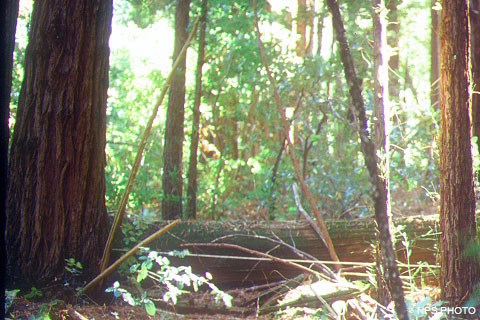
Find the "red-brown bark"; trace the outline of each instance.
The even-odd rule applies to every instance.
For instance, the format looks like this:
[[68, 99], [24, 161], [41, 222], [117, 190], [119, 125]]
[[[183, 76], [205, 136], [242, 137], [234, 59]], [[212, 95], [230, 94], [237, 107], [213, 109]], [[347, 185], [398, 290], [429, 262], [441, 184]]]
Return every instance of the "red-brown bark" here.
[[446, 300], [455, 305], [460, 305], [472, 291], [474, 286], [478, 281], [478, 272], [474, 264], [463, 256], [464, 250], [476, 236], [475, 205], [475, 198], [473, 186], [473, 176], [470, 125], [469, 50], [468, 0], [443, 0], [442, 5], [441, 28], [440, 32], [441, 44], [441, 63], [440, 104], [441, 114], [440, 125], [441, 129], [440, 140], [440, 195], [441, 199], [440, 218], [440, 230], [442, 234], [440, 241], [440, 255], [441, 267], [440, 280], [442, 292], [442, 300]]
[[472, 87], [474, 91], [472, 97], [472, 115], [473, 133], [477, 138], [477, 142], [478, 150], [480, 150], [480, 35], [480, 0], [470, 0], [470, 21], [471, 29], [470, 33], [471, 49], [471, 53]]
[[20, 96], [10, 156], [10, 177], [7, 220], [8, 261], [10, 277], [18, 278], [29, 285], [45, 283], [52, 280], [64, 271], [65, 259], [72, 257], [83, 264], [85, 278], [96, 273], [107, 231], [107, 215], [105, 205], [105, 178], [104, 174], [105, 158], [106, 108], [108, 81], [109, 55], [108, 40], [111, 32], [112, 0], [88, 0], [82, 1], [46, 0], [35, 2], [33, 12], [25, 63], [25, 75]]
[[[167, 117], [164, 142], [163, 171], [162, 181], [163, 185], [162, 216], [164, 219], [169, 220], [182, 217], [182, 190], [183, 186], [182, 179], [182, 161], [184, 133], [185, 76], [186, 64], [186, 51], [183, 55], [172, 79], [169, 94], [169, 98], [167, 110]], [[189, 18], [190, 0], [178, 0], [176, 9], [175, 20], [175, 34], [173, 60], [177, 58], [188, 37], [187, 27], [189, 22]]]

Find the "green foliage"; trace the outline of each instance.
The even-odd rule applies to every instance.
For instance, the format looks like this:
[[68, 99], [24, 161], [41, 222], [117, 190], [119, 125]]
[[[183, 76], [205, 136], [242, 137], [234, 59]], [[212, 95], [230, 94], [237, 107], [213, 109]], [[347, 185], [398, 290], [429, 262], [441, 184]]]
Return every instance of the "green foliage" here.
[[[193, 273], [190, 267], [186, 267], [182, 266], [178, 267], [171, 266], [168, 258], [161, 256], [158, 252], [144, 249], [146, 255], [140, 256], [138, 260], [143, 262], [131, 265], [130, 272], [137, 275], [135, 280], [139, 283], [148, 278], [152, 280], [162, 288], [163, 295], [162, 300], [168, 303], [176, 304], [180, 295], [187, 292], [184, 288], [191, 287], [196, 293], [201, 286], [207, 286], [212, 295], [214, 295], [216, 302], [221, 302], [228, 307], [232, 307], [232, 297], [219, 289], [211, 281], [212, 277], [208, 272], [204, 278]], [[120, 297], [126, 302], [133, 306], [136, 305], [143, 305], [149, 315], [155, 315], [156, 309], [153, 301], [148, 296], [147, 291], [144, 291], [139, 298], [132, 295], [128, 290], [121, 288], [119, 282], [115, 282], [112, 287], [106, 289], [106, 292], [112, 292], [115, 297]], [[182, 257], [185, 253], [173, 253], [178, 256]]]
[[[272, 101], [272, 92], [259, 55], [254, 23], [252, 2], [210, 0], [208, 13], [206, 59], [203, 71], [203, 87], [200, 144], [216, 150], [214, 158], [200, 147], [198, 178], [198, 204], [200, 218], [242, 217], [249, 211], [261, 211], [267, 208], [269, 218], [292, 219], [295, 213], [291, 185], [294, 180], [292, 167], [284, 152], [277, 171], [273, 173], [277, 157], [283, 142], [279, 113]], [[369, 195], [370, 189], [356, 131], [349, 117], [350, 100], [341, 62], [336, 49], [328, 16], [323, 8], [316, 8], [316, 22], [323, 26], [321, 44], [317, 43], [313, 55], [301, 58], [296, 55], [294, 45], [296, 16], [288, 7], [275, 11], [265, 1], [259, 1], [260, 24], [268, 61], [276, 79], [284, 108], [295, 113], [291, 117], [296, 157], [306, 161], [306, 176], [319, 205], [327, 217], [338, 218], [349, 212], [355, 217], [371, 213]], [[398, 52], [400, 63], [395, 75], [400, 81], [399, 97], [394, 99], [392, 113], [393, 125], [391, 133], [391, 184], [393, 205], [407, 211], [413, 205], [429, 206], [429, 194], [439, 189], [436, 139], [439, 114], [429, 104], [429, 35], [417, 30], [429, 30], [430, 1], [402, 1], [398, 9], [400, 27]], [[145, 58], [145, 48], [130, 48], [128, 42], [121, 46], [112, 46], [108, 108], [106, 156], [106, 199], [108, 208], [116, 208], [127, 181], [141, 134], [164, 81], [165, 69], [159, 65], [171, 65], [171, 60], [159, 57], [158, 65]], [[114, 34], [127, 29], [159, 36], [148, 40], [153, 43], [173, 40], [173, 32], [164, 26], [173, 25], [175, 4], [173, 0], [120, 0], [115, 2]], [[351, 1], [340, 4], [358, 76], [363, 80], [363, 90], [368, 116], [372, 117], [372, 94], [371, 3], [367, 1]], [[165, 110], [161, 108], [128, 204], [128, 210], [138, 214], [144, 207], [159, 213], [162, 194], [163, 138]], [[22, 4], [17, 27], [10, 122], [14, 122], [23, 74], [23, 66], [31, 8]], [[191, 112], [187, 109], [185, 149], [184, 155], [188, 154]], [[192, 81], [187, 81], [187, 103], [191, 105], [193, 88]], [[417, 191], [420, 197], [395, 197], [403, 191]], [[198, 16], [200, 4], [194, 1], [191, 8], [191, 18]], [[187, 72], [187, 80], [195, 69], [190, 61]], [[189, 60], [195, 60], [195, 50], [189, 50]], [[324, 117], [328, 118], [320, 130], [316, 130]], [[130, 41], [130, 35], [125, 35], [124, 41]], [[305, 147], [310, 144], [310, 150], [305, 154]], [[134, 233], [133, 226], [127, 233]]]
[[25, 294], [24, 296], [26, 299], [33, 300], [37, 298], [39, 298], [43, 297], [43, 292], [35, 287], [32, 287], [29, 293]]
[[137, 214], [133, 213], [127, 212], [127, 219], [124, 219], [122, 225], [123, 240], [124, 244], [127, 248], [138, 243], [143, 236], [153, 222], [158, 219], [157, 214], [153, 212], [146, 208], [142, 208], [142, 211]]
[[[271, 219], [292, 219], [296, 213], [291, 187], [295, 179], [292, 166], [285, 151], [281, 157], [279, 167], [274, 169], [283, 141], [279, 112], [273, 102], [271, 88], [259, 55], [251, 2], [211, 0], [209, 4], [201, 113], [197, 205], [199, 218], [241, 218], [251, 214], [261, 218], [263, 212]], [[316, 44], [320, 53], [300, 58], [295, 52], [294, 35], [295, 13], [286, 8], [276, 12], [260, 1], [260, 23], [268, 62], [276, 80], [283, 105], [289, 115], [296, 156], [301, 160], [307, 181], [325, 217], [361, 217], [371, 213], [370, 186], [356, 130], [351, 117], [349, 92], [343, 76], [343, 69], [324, 8], [317, 8], [317, 19], [323, 19], [322, 42]], [[438, 190], [437, 149], [435, 139], [438, 129], [438, 114], [429, 104], [429, 77], [428, 36], [411, 30], [430, 30], [422, 27], [428, 19], [419, 21], [418, 17], [429, 13], [429, 3], [406, 1], [400, 5], [398, 13], [401, 25], [399, 58], [401, 67], [396, 72], [401, 86], [392, 106], [391, 155], [390, 185], [392, 189], [392, 202], [399, 211], [430, 205], [429, 194]], [[150, 65], [139, 63], [133, 51], [115, 49], [112, 53], [109, 99], [107, 143], [107, 206], [114, 208], [125, 186], [146, 117], [164, 80], [162, 73]], [[372, 117], [373, 55], [370, 36], [372, 29], [371, 4], [368, 0], [342, 3], [342, 13], [358, 76], [363, 80], [363, 91], [368, 117]], [[161, 172], [163, 153], [164, 110], [161, 111], [128, 204], [128, 209], [138, 214], [144, 207], [159, 213], [162, 194]], [[159, 22], [166, 20], [173, 25], [174, 1], [127, 0], [119, 2], [115, 9], [120, 23], [131, 28], [138, 26], [146, 30], [159, 28]], [[186, 109], [184, 159], [188, 159], [192, 110]], [[187, 106], [193, 99], [193, 84], [187, 80]], [[192, 2], [191, 17], [199, 15], [199, 2]], [[419, 197], [407, 197], [404, 192], [415, 192]], [[190, 62], [187, 72], [187, 79], [194, 69]], [[195, 52], [190, 50], [188, 59], [195, 60]], [[126, 231], [133, 235], [137, 225]], [[411, 50], [420, 50], [423, 54], [412, 54]]]
[[[162, 84], [164, 79], [158, 71], [151, 71], [142, 76], [136, 75], [131, 65], [132, 62], [126, 51], [118, 51], [112, 58], [112, 66], [110, 72], [109, 107], [107, 111], [108, 118], [106, 156], [107, 154], [106, 178], [107, 190], [106, 194], [107, 206], [115, 207], [120, 196], [125, 189], [142, 133], [155, 102], [154, 96], [159, 93], [157, 89]], [[145, 152], [145, 157], [135, 181], [128, 205], [128, 209], [139, 212], [145, 203], [158, 204], [161, 187], [160, 169], [162, 165], [162, 144], [158, 134], [163, 129], [158, 122], [154, 128]], [[159, 119], [164, 119], [162, 113]]]
[[82, 273], [83, 269], [83, 266], [81, 262], [77, 261], [73, 258], [68, 258], [70, 259], [65, 259], [66, 264], [65, 269], [68, 272], [74, 276], [78, 276]]
[[19, 289], [16, 289], [12, 290], [5, 290], [5, 310], [7, 311], [12, 305], [15, 299], [20, 291]]
[[121, 22], [128, 26], [129, 21], [133, 21], [139, 28], [146, 28], [156, 22], [163, 13], [168, 12], [171, 16], [174, 11], [174, 0], [163, 0], [159, 1], [145, 0], [126, 0], [117, 2], [119, 7], [117, 11], [122, 15]]

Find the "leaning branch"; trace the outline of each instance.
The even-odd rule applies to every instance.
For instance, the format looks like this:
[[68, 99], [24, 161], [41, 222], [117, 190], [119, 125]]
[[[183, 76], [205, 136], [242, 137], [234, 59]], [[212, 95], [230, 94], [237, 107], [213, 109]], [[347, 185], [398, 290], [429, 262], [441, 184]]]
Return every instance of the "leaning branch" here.
[[[264, 45], [261, 39], [261, 33], [259, 27], [257, 9], [257, 1], [255, 0], [254, 1], [255, 25], [260, 55], [270, 82], [273, 88], [274, 101], [281, 116], [281, 120], [283, 132], [288, 147], [287, 150], [293, 164], [296, 176], [300, 184], [303, 193], [306, 197], [316, 218], [319, 229], [321, 231], [319, 235], [326, 246], [332, 260], [336, 262], [340, 262], [332, 242], [319, 209], [305, 181], [297, 158], [294, 153], [294, 147], [289, 135], [289, 128], [284, 109], [278, 92], [278, 88], [267, 61], [265, 51]], [[335, 265], [336, 269], [340, 269], [339, 264]]]
[[119, 228], [122, 222], [124, 213], [134, 181], [138, 172], [143, 157], [143, 153], [155, 119], [159, 109], [170, 86], [174, 74], [180, 62], [181, 58], [186, 51], [197, 29], [199, 18], [197, 18], [194, 23], [193, 27], [184, 45], [172, 67], [172, 68], [163, 88], [158, 101], [150, 117], [139, 145], [134, 163], [124, 192], [108, 237], [104, 250], [102, 258], [100, 272], [104, 271], [107, 267], [109, 262], [112, 247], [115, 234]]
[[321, 237], [322, 237], [322, 232], [319, 228], [318, 226], [308, 212], [303, 208], [298, 190], [298, 187], [296, 183], [293, 183], [292, 187], [294, 195], [294, 200], [296, 204], [297, 208], [297, 210], [307, 221], [315, 232]]
[[170, 230], [174, 227], [180, 223], [180, 220], [175, 220], [160, 230], [151, 235], [139, 243], [134, 247], [117, 260], [105, 270], [102, 272], [95, 278], [86, 285], [80, 292], [85, 293], [96, 285], [100, 281], [110, 274], [112, 272], [119, 266], [143, 247], [144, 247], [151, 242]]
[[361, 148], [365, 161], [372, 185], [372, 197], [375, 208], [375, 216], [378, 228], [381, 252], [383, 256], [384, 278], [388, 285], [392, 298], [395, 303], [395, 310], [399, 319], [409, 319], [408, 310], [405, 301], [402, 282], [396, 260], [396, 256], [390, 230], [390, 218], [387, 213], [386, 196], [386, 191], [383, 187], [383, 183], [382, 172], [378, 160], [376, 147], [370, 136], [360, 81], [357, 76], [349, 46], [345, 33], [343, 21], [340, 12], [339, 3], [335, 0], [325, 0], [332, 16], [332, 22], [336, 37], [344, 70], [346, 80], [348, 85], [356, 120], [358, 134], [360, 135]]

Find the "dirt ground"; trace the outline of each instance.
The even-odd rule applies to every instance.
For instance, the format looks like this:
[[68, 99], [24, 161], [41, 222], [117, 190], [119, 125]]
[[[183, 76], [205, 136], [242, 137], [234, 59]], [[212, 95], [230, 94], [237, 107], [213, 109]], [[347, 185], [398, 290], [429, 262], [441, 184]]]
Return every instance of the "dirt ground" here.
[[244, 293], [240, 294], [238, 289], [233, 293], [236, 306], [228, 309], [209, 308], [209, 304], [205, 302], [207, 293], [200, 293], [195, 295], [189, 295], [186, 299], [193, 305], [189, 307], [183, 306], [179, 306], [177, 311], [172, 306], [163, 305], [157, 308], [157, 312], [155, 316], [149, 316], [143, 307], [139, 306], [133, 307], [120, 300], [116, 300], [109, 305], [99, 305], [92, 302], [85, 303], [85, 302], [74, 305], [66, 303], [60, 300], [55, 300], [47, 302], [34, 302], [21, 297], [15, 299], [7, 314], [7, 319], [22, 319], [26, 320], [35, 319], [76, 319], [80, 320], [93, 319], [97, 320], [102, 319], [129, 319], [133, 320], [140, 319], [204, 319], [208, 320], [223, 319], [268, 319], [272, 317], [268, 316], [255, 316], [255, 308], [237, 306], [243, 304], [249, 299], [254, 298], [255, 294], [250, 294], [250, 297]]

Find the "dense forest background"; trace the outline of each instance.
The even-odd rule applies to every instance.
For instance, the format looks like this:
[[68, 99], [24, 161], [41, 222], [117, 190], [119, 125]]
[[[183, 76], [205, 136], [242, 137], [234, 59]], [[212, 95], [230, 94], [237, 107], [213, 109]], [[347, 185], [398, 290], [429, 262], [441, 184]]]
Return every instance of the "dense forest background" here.
[[[47, 2], [21, 1], [15, 45], [10, 111], [11, 140], [7, 208], [7, 241], [9, 281], [18, 286], [61, 282], [79, 258], [83, 284], [100, 274], [82, 289], [86, 291], [107, 271], [113, 239], [121, 222], [123, 246], [131, 248], [154, 221], [180, 219], [254, 221], [297, 221], [301, 213], [326, 247], [335, 271], [342, 269], [324, 220], [375, 221], [377, 230], [375, 248], [377, 301], [386, 306], [393, 299], [398, 319], [409, 318], [397, 258], [391, 217], [439, 215], [439, 245], [441, 299], [461, 306], [478, 281], [477, 264], [464, 258], [476, 237], [474, 178], [472, 173], [479, 165], [476, 136], [480, 131], [480, 109], [476, 93], [478, 42], [477, 36], [479, 3], [473, 1], [470, 11], [467, 1], [356, 1], [341, 3], [331, 0], [266, 1], [236, 2], [219, 0], [175, 1], [122, 0], [112, 1], [92, 0], [78, 4], [52, 0]], [[166, 229], [177, 225], [181, 220], [175, 220]]]
[[[207, 27], [199, 144], [197, 217], [207, 219], [232, 218], [293, 219], [297, 213], [291, 189], [295, 173], [285, 153], [279, 113], [273, 102], [270, 86], [257, 49], [252, 9], [248, 4], [211, 1]], [[368, 177], [349, 105], [350, 101], [334, 39], [330, 16], [322, 4], [309, 1], [306, 9], [300, 9], [295, 1], [274, 1], [261, 12], [261, 24], [269, 62], [277, 80], [281, 98], [291, 125], [291, 136], [307, 182], [326, 217], [339, 218], [365, 217], [371, 214]], [[436, 12], [430, 1], [392, 1], [387, 4], [389, 11], [388, 39], [391, 43], [390, 86], [392, 124], [391, 133], [391, 187], [393, 212], [397, 215], [432, 214], [438, 211], [435, 203], [439, 186], [437, 163], [438, 105], [432, 105], [431, 58], [432, 13]], [[125, 187], [143, 129], [170, 69], [173, 46], [174, 2], [115, 1], [112, 33], [110, 41], [111, 57], [106, 155], [107, 207], [114, 210]], [[145, 220], [161, 216], [163, 137], [165, 130], [166, 108], [162, 108], [155, 122], [143, 161], [128, 203], [128, 210]], [[363, 93], [370, 118], [373, 111], [373, 65], [371, 1], [342, 2], [342, 11], [359, 78], [363, 79]], [[13, 127], [22, 77], [22, 62], [27, 41], [28, 23], [32, 1], [22, 1], [17, 34], [11, 121]], [[186, 182], [191, 132], [195, 66], [197, 45], [193, 44], [188, 52], [183, 178]], [[193, 2], [191, 16], [196, 17], [201, 9]]]

